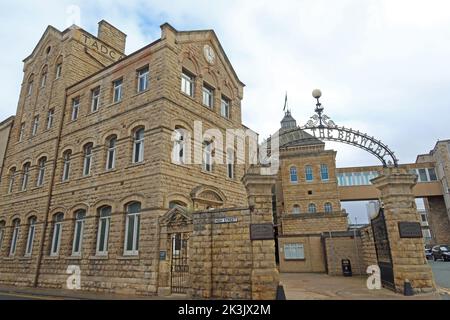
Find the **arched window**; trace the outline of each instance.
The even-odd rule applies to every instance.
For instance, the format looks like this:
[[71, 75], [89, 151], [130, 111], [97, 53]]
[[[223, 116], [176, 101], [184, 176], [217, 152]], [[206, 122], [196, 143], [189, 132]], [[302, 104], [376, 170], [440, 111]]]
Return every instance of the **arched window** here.
[[0, 253], [1, 251], [4, 235], [5, 229], [5, 225], [6, 225], [5, 221], [0, 221]]
[[66, 150], [63, 155], [63, 170], [62, 181], [67, 181], [70, 177], [70, 164], [72, 152], [71, 150]]
[[333, 211], [332, 206], [333, 205], [329, 202], [327, 202], [326, 204], [325, 202], [324, 209], [326, 213], [331, 213]]
[[57, 61], [56, 63], [55, 78], [55, 79], [59, 79], [61, 77], [62, 73], [62, 56], [60, 56]]
[[83, 148], [84, 153], [83, 172], [83, 176], [88, 176], [91, 174], [91, 170], [93, 157], [93, 143], [87, 143]]
[[292, 212], [294, 214], [300, 214], [300, 209], [299, 205], [296, 204], [295, 206], [294, 204]]
[[13, 220], [13, 232], [11, 240], [9, 256], [14, 256], [16, 252], [20, 229], [20, 219], [17, 218]]
[[37, 179], [36, 184], [38, 187], [43, 185], [44, 181], [45, 174], [45, 170], [47, 158], [45, 157], [43, 157], [39, 159], [38, 164], [39, 168], [38, 175]]
[[205, 141], [203, 144], [203, 170], [208, 172], [212, 172], [212, 146], [214, 144], [210, 141]]
[[312, 166], [309, 165], [305, 167], [305, 177], [306, 181], [313, 181], [313, 171]]
[[294, 166], [290, 168], [290, 179], [291, 183], [297, 183], [298, 181], [297, 168]]
[[44, 66], [41, 73], [41, 88], [45, 87], [47, 81], [48, 67], [46, 66]]
[[140, 223], [141, 203], [137, 202], [132, 202], [126, 206], [126, 221], [125, 236], [124, 255], [138, 255], [139, 245]]
[[145, 131], [144, 128], [139, 128], [135, 130], [134, 135], [133, 159], [133, 163], [139, 163], [144, 161], [144, 135]]
[[30, 170], [30, 166], [31, 166], [30, 162], [28, 162], [23, 165], [23, 172], [22, 181], [21, 190], [24, 191], [27, 189], [29, 178]]
[[108, 147], [106, 163], [106, 170], [111, 170], [115, 168], [116, 157], [116, 153], [117, 137], [115, 134], [107, 139], [107, 147]]
[[185, 208], [189, 207], [188, 206], [187, 204], [183, 202], [178, 200], [173, 200], [175, 201], [170, 201], [169, 204], [169, 208], [171, 209], [175, 207], [175, 206], [179, 206]]
[[112, 208], [109, 206], [105, 206], [98, 210], [99, 214], [98, 229], [97, 239], [96, 254], [99, 255], [108, 255], [108, 248], [109, 234]]
[[32, 94], [34, 79], [34, 74], [31, 74], [28, 80], [27, 95], [31, 95]]
[[174, 145], [172, 155], [172, 159], [173, 163], [178, 164], [185, 164], [186, 162], [186, 140], [187, 136], [186, 129], [185, 129], [181, 127], [177, 127], [174, 132], [173, 137]]
[[35, 233], [37, 218], [34, 216], [33, 216], [28, 219], [28, 222], [29, 226], [28, 233], [27, 242], [25, 252], [25, 256], [31, 256], [33, 248], [34, 239], [35, 237]]
[[308, 205], [308, 212], [311, 213], [315, 213], [317, 212], [316, 207], [317, 206], [313, 203], [312, 203]]
[[233, 149], [228, 149], [227, 152], [227, 175], [229, 179], [234, 179], [235, 169], [235, 154]]
[[13, 191], [15, 181], [16, 173], [16, 168], [14, 167], [10, 169], [9, 174], [8, 192], [8, 193], [12, 193]]
[[53, 220], [53, 227], [52, 240], [50, 254], [52, 256], [56, 256], [60, 253], [59, 252], [61, 241], [62, 229], [64, 217], [64, 213], [58, 213], [54, 215]]
[[86, 215], [86, 211], [82, 209], [75, 211], [75, 220], [74, 235], [72, 249], [72, 256], [79, 256], [81, 255], [82, 245], [84, 230], [85, 219]]

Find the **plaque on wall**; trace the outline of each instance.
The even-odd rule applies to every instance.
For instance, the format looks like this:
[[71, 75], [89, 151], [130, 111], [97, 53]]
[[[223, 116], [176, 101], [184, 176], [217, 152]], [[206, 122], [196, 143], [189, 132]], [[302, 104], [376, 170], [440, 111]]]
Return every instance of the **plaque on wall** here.
[[273, 224], [271, 223], [265, 223], [261, 224], [251, 224], [250, 227], [250, 239], [253, 240], [269, 240], [274, 239], [274, 235]]
[[400, 236], [400, 238], [423, 238], [421, 224], [418, 222], [399, 222], [398, 225]]
[[160, 251], [160, 260], [166, 260], [166, 251]]
[[238, 222], [238, 218], [236, 217], [226, 217], [224, 218], [218, 218], [214, 219], [214, 224], [219, 224], [234, 223]]

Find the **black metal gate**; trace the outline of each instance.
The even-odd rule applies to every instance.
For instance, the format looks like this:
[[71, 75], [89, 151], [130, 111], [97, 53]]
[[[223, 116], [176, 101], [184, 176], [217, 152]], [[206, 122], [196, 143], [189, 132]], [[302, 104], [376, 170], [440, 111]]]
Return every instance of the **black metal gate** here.
[[381, 275], [381, 281], [383, 286], [393, 290], [395, 290], [395, 286], [393, 268], [391, 252], [390, 246], [384, 213], [384, 209], [380, 208], [378, 216], [371, 221], [372, 228], [378, 263], [380, 269]]
[[177, 233], [172, 235], [171, 274], [171, 289], [172, 293], [179, 293], [186, 294], [189, 286], [189, 271], [187, 246], [188, 240], [188, 235], [184, 233]]

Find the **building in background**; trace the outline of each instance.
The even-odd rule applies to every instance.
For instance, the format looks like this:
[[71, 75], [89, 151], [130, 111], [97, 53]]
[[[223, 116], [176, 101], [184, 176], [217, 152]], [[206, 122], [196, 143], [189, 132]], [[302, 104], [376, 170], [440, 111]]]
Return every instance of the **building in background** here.
[[0, 125], [0, 180], [1, 178], [1, 173], [3, 169], [3, 164], [4, 158], [8, 144], [10, 134], [14, 121], [14, 117], [12, 116], [7, 119], [1, 122]]

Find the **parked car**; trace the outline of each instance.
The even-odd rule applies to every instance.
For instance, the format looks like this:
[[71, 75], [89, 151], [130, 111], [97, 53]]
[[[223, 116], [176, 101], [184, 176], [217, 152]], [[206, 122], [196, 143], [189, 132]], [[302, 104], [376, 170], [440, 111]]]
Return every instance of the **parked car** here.
[[445, 245], [437, 245], [432, 248], [432, 253], [434, 262], [435, 261], [441, 259], [444, 261], [450, 261], [450, 250], [449, 246]]
[[432, 260], [433, 258], [432, 252], [432, 248], [430, 246], [426, 246], [425, 244], [425, 255], [427, 260]]

